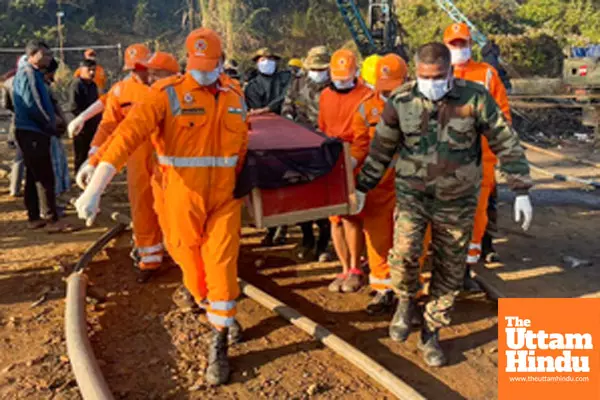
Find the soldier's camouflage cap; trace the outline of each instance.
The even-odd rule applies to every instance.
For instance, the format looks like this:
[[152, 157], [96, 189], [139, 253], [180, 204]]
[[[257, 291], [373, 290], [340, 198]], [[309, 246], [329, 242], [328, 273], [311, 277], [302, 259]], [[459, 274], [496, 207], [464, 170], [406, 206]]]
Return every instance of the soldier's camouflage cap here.
[[271, 49], [267, 47], [265, 47], [260, 49], [255, 52], [252, 58], [252, 61], [256, 62], [259, 58], [264, 57], [271, 57], [277, 60], [281, 59], [282, 58], [278, 55]]
[[331, 55], [326, 46], [317, 46], [310, 49], [304, 62], [304, 68], [310, 70], [319, 70], [328, 69], [331, 59]]

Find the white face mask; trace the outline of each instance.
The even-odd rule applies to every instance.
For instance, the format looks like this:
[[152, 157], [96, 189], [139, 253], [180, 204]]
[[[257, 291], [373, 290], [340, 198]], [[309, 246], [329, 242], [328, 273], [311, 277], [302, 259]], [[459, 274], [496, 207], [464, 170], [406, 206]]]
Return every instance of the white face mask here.
[[329, 71], [327, 70], [310, 70], [307, 75], [309, 79], [316, 83], [320, 84], [326, 82], [329, 78]]
[[204, 86], [209, 86], [215, 83], [218, 79], [222, 71], [222, 66], [220, 62], [215, 70], [207, 72], [198, 70], [189, 70], [190, 74], [199, 85]]
[[257, 67], [259, 72], [265, 75], [272, 75], [275, 73], [277, 64], [276, 61], [269, 59], [262, 59], [264, 60], [260, 60], [257, 64]]
[[432, 101], [437, 101], [444, 97], [448, 93], [450, 89], [450, 76], [442, 79], [424, 79], [418, 78], [417, 81], [419, 90], [424, 96]]
[[334, 80], [333, 83], [335, 87], [339, 90], [346, 90], [354, 88], [355, 84], [355, 83], [354, 79], [351, 79], [347, 80]]
[[471, 48], [467, 47], [463, 48], [458, 48], [452, 49], [450, 50], [451, 56], [451, 61], [452, 65], [460, 65], [465, 63], [471, 59], [472, 55], [472, 53]]

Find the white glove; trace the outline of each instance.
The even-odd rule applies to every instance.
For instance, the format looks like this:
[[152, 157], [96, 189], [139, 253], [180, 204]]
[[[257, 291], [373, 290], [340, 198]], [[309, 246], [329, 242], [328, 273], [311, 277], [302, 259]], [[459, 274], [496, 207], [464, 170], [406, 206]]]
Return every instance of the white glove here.
[[366, 193], [356, 190], [355, 192], [357, 208], [353, 214], [354, 215], [361, 213], [364, 208], [366, 200]]
[[518, 195], [515, 200], [514, 206], [515, 222], [520, 223], [522, 217], [523, 219], [522, 230], [527, 231], [531, 225], [533, 214], [533, 208], [530, 199], [529, 195]]
[[82, 165], [77, 173], [76, 178], [76, 182], [79, 187], [83, 190], [87, 187], [96, 169], [96, 167], [89, 164], [89, 160], [86, 160]]
[[67, 129], [68, 131], [68, 135], [71, 139], [78, 135], [83, 128], [85, 124], [86, 121], [83, 119], [81, 115], [79, 115], [70, 122]]
[[356, 158], [352, 157], [351, 158], [351, 165], [353, 170], [357, 167], [358, 163], [358, 160]]
[[71, 122], [68, 126], [68, 133], [70, 138], [77, 136], [85, 124], [85, 122], [99, 114], [104, 111], [104, 104], [99, 100], [97, 100]]
[[105, 162], [101, 162], [94, 173], [91, 180], [82, 195], [76, 200], [75, 205], [79, 218], [85, 220], [88, 227], [92, 226], [99, 211], [100, 199], [102, 194], [115, 175], [117, 170], [110, 164]]

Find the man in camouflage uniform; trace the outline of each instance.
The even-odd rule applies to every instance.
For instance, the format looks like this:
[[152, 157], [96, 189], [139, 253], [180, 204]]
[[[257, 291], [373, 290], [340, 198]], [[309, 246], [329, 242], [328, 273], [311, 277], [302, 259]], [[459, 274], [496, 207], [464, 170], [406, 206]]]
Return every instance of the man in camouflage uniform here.
[[[318, 126], [319, 100], [321, 92], [332, 83], [328, 73], [331, 56], [325, 46], [318, 46], [310, 50], [304, 62], [305, 73], [293, 79], [283, 104], [282, 115], [310, 129], [316, 130]], [[297, 254], [299, 259], [304, 260], [312, 257], [314, 253], [320, 262], [330, 261], [331, 257], [327, 250], [331, 237], [331, 227], [328, 219], [317, 220], [300, 224], [303, 234], [302, 244]], [[313, 231], [313, 226], [316, 222], [319, 228], [319, 238], [316, 243]]]
[[527, 229], [531, 221], [532, 209], [527, 192], [531, 185], [528, 164], [516, 133], [501, 115], [497, 105], [486, 89], [479, 84], [453, 78], [449, 51], [442, 43], [430, 43], [420, 48], [416, 57], [417, 82], [408, 83], [395, 91], [385, 107], [366, 161], [357, 179], [357, 195], [360, 209], [366, 192], [376, 186], [395, 156], [397, 202], [395, 211], [394, 244], [388, 259], [391, 269], [392, 281], [400, 300], [390, 327], [390, 336], [397, 341], [405, 341], [409, 335], [416, 306], [414, 299], [418, 289], [419, 260], [422, 250], [423, 237], [428, 224], [432, 225], [433, 270], [429, 298], [424, 309], [424, 320], [419, 347], [427, 364], [436, 368], [447, 362], [438, 340], [438, 330], [450, 323], [450, 313], [463, 280], [465, 263], [481, 179], [481, 134], [486, 137], [492, 150], [499, 158], [511, 189], [516, 192], [515, 211], [518, 221], [524, 216], [523, 228]]

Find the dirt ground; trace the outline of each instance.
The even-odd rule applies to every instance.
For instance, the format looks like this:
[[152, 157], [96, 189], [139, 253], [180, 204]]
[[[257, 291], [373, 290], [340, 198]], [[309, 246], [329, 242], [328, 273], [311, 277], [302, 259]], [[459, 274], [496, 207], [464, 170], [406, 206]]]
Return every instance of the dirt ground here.
[[[173, 265], [151, 284], [138, 285], [129, 257], [130, 237], [125, 233], [96, 258], [87, 271], [92, 283], [109, 294], [106, 303], [88, 303], [89, 337], [106, 378], [116, 397], [123, 399], [379, 399], [394, 398], [369, 377], [295, 327], [249, 299], [241, 298], [238, 317], [244, 329], [245, 342], [230, 349], [234, 372], [230, 386], [208, 389], [202, 379], [209, 328], [205, 318], [178, 310], [170, 298], [180, 282], [180, 271]], [[363, 310], [369, 300], [369, 289], [350, 295], [328, 293], [327, 286], [339, 268], [339, 263], [301, 264], [295, 263], [292, 250], [301, 237], [299, 231], [293, 228], [289, 245], [273, 249], [260, 248], [261, 232], [245, 227], [239, 267], [241, 276], [319, 323], [352, 344], [431, 399], [497, 399], [497, 304], [484, 295], [460, 296], [451, 327], [442, 331], [442, 344], [450, 359], [449, 367], [433, 370], [424, 365], [416, 349], [417, 330], [405, 344], [394, 343], [386, 335], [390, 316], [370, 317]], [[66, 353], [63, 326], [65, 278], [82, 252], [112, 224], [106, 216], [100, 219], [98, 227], [67, 235], [55, 235], [28, 231], [21, 199], [8, 198], [7, 180], [0, 180], [0, 399], [80, 399]], [[476, 271], [500, 291], [509, 297], [567, 297], [600, 296], [600, 257], [597, 253], [597, 227], [600, 221], [600, 196], [579, 186], [550, 181], [546, 176], [534, 174], [537, 185], [532, 194], [535, 210], [534, 225], [526, 235], [512, 221], [512, 194], [501, 190], [501, 233], [495, 242], [502, 262], [480, 267]], [[529, 152], [530, 161], [549, 170], [597, 179], [600, 170], [583, 168]], [[114, 210], [127, 210], [122, 183], [113, 186], [103, 202]], [[4, 163], [11, 157], [1, 139], [0, 150]], [[583, 154], [583, 150], [574, 146], [561, 150]], [[574, 267], [573, 258], [590, 263]], [[77, 223], [70, 210], [68, 220]]]

